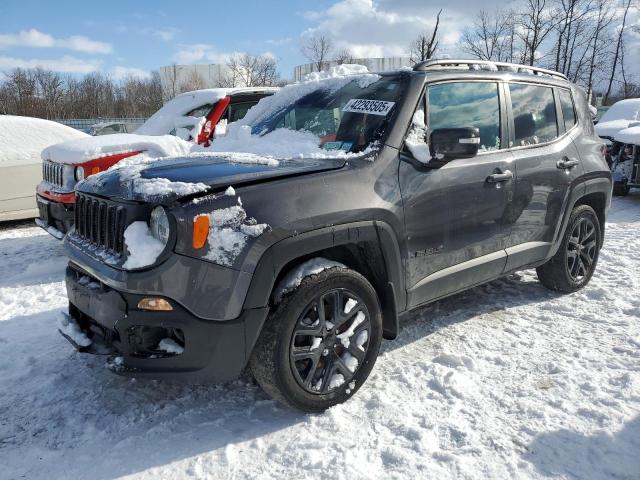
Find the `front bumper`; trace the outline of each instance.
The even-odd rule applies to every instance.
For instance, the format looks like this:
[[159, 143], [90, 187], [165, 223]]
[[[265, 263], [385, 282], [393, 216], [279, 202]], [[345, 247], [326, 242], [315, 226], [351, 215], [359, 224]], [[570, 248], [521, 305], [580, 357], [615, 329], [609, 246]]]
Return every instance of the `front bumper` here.
[[74, 204], [57, 202], [46, 198], [38, 194], [36, 197], [39, 213], [39, 217], [36, 221], [37, 224], [55, 237], [60, 239], [73, 227], [74, 219]]
[[[113, 357], [107, 364], [116, 373], [128, 376], [159, 378], [172, 378], [192, 382], [223, 382], [236, 378], [245, 367], [268, 312], [268, 308], [245, 310], [234, 320], [221, 321], [205, 320], [195, 316], [171, 299], [165, 298], [173, 305], [173, 311], [166, 312], [138, 310], [137, 304], [145, 296], [125, 293], [111, 288], [75, 265], [70, 264], [65, 272], [70, 316], [94, 343], [93, 347], [79, 349], [93, 353], [108, 353]], [[170, 338], [184, 349], [179, 354], [162, 351], [158, 348], [158, 342], [164, 338]]]

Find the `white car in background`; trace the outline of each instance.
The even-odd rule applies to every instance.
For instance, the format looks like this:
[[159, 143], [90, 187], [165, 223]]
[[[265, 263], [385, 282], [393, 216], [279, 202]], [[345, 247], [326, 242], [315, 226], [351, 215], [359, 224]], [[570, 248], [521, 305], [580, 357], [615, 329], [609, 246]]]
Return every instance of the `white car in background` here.
[[0, 115], [0, 221], [13, 220], [38, 217], [38, 210], [36, 202], [35, 189], [37, 185], [42, 179], [42, 166], [41, 153], [43, 149], [52, 145], [67, 141], [88, 137], [85, 133], [58, 123], [42, 119], [27, 117]]
[[621, 130], [614, 135], [614, 141], [612, 151], [613, 162], [611, 166], [614, 183], [613, 194], [617, 196], [627, 196], [631, 188], [640, 188], [640, 122], [637, 122], [637, 126], [632, 126], [628, 128]]
[[598, 136], [610, 142], [613, 141], [615, 134], [621, 130], [631, 127], [635, 123], [640, 124], [640, 98], [623, 100], [617, 102], [606, 111], [595, 126]]

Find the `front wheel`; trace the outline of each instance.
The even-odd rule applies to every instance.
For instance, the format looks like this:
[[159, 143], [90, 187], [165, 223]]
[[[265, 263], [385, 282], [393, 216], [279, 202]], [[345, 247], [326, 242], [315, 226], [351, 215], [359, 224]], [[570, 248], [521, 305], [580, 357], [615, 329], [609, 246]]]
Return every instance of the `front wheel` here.
[[567, 293], [579, 290], [589, 282], [594, 272], [599, 255], [602, 239], [600, 223], [595, 211], [589, 205], [580, 205], [572, 211], [562, 243], [555, 255], [545, 264], [537, 268], [538, 277], [542, 284], [551, 289]]
[[319, 412], [346, 400], [357, 391], [367, 378], [377, 359], [382, 337], [382, 315], [377, 295], [370, 283], [361, 275], [345, 268], [335, 267], [304, 279], [299, 287], [285, 297], [270, 316], [252, 354], [250, 368], [257, 382], [270, 396], [284, 404], [306, 412]]

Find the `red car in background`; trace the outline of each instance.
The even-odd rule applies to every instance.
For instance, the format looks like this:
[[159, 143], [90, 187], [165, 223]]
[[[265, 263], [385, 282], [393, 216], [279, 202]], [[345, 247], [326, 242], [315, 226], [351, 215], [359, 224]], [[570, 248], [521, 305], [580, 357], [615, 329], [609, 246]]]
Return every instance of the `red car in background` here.
[[121, 160], [144, 153], [155, 158], [186, 154], [195, 143], [207, 147], [213, 139], [217, 128], [222, 129], [225, 124], [242, 119], [250, 108], [263, 98], [275, 93], [277, 88], [261, 88], [209, 89], [183, 93], [167, 103], [132, 134], [116, 134], [70, 141], [47, 148], [42, 153], [42, 170], [43, 180], [37, 186], [36, 193], [39, 215], [35, 223], [60, 240], [74, 223], [75, 184], [87, 177], [108, 169]]

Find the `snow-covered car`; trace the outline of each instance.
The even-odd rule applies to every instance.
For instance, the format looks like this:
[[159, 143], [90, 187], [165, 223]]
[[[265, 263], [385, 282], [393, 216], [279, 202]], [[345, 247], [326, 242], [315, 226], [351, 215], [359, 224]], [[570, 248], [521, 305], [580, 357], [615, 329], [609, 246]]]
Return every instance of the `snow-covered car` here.
[[38, 211], [36, 203], [35, 191], [36, 185], [42, 180], [42, 168], [41, 153], [44, 148], [61, 142], [88, 137], [85, 133], [55, 122], [36, 118], [16, 116], [0, 115], [0, 221], [37, 217]]
[[605, 112], [595, 126], [596, 132], [600, 138], [604, 140], [606, 148], [605, 154], [608, 164], [612, 166], [614, 152], [612, 150], [615, 133], [635, 125], [636, 123], [640, 125], [640, 99], [625, 99], [617, 102]]
[[[411, 70], [371, 74], [361, 65], [345, 65], [314, 75], [263, 100], [206, 150], [183, 157], [125, 163], [84, 181], [76, 187], [76, 226], [63, 240], [69, 263], [66, 274], [69, 314], [59, 324], [60, 331], [80, 351], [111, 355], [106, 366], [121, 375], [219, 382], [232, 380], [248, 366], [255, 379], [273, 398], [303, 411], [318, 412], [351, 398], [365, 382], [374, 365], [383, 339], [396, 339], [403, 314], [441, 298], [521, 270], [536, 267], [540, 283], [553, 290], [573, 293], [588, 284], [597, 265], [612, 188], [611, 177], [582, 91], [561, 74], [533, 67], [463, 60], [421, 62]], [[489, 69], [472, 69], [478, 62]]]
[[140, 155], [156, 158], [188, 154], [196, 145], [208, 146], [216, 134], [222, 134], [227, 124], [243, 118], [247, 111], [261, 99], [274, 93], [276, 88], [262, 87], [258, 88], [208, 89], [183, 93], [167, 103], [132, 134], [124, 133], [85, 138], [78, 141], [71, 141], [43, 150], [42, 155], [44, 176], [37, 188], [37, 197], [39, 216], [36, 223], [60, 240], [73, 224], [75, 195], [74, 190], [76, 183], [92, 175], [108, 169], [122, 160]]
[[627, 196], [631, 188], [640, 188], [640, 125], [634, 126], [620, 131], [615, 134], [612, 149], [612, 154], [613, 162], [611, 167], [614, 183], [613, 194], [619, 196]]
[[136, 123], [134, 122], [126, 122], [102, 122], [92, 125], [89, 129], [89, 134], [93, 136], [109, 135], [113, 134], [124, 133], [133, 133], [141, 126], [143, 122]]

